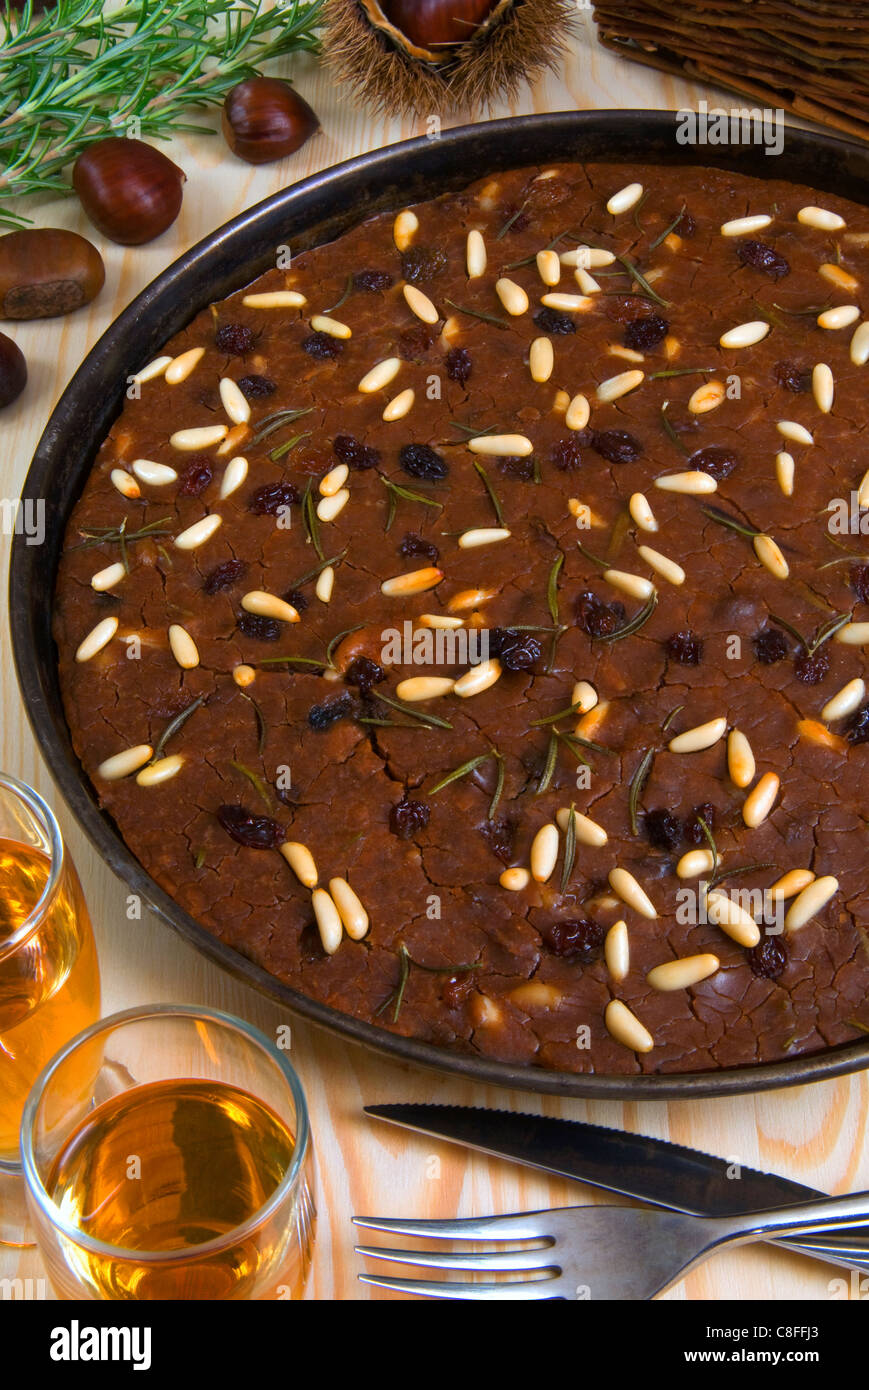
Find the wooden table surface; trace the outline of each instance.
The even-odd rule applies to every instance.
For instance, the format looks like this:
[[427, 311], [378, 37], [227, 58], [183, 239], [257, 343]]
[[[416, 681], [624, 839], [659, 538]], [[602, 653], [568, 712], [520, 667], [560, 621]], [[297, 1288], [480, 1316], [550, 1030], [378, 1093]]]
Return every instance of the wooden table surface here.
[[[366, 1103], [420, 1099], [544, 1112], [655, 1135], [784, 1174], [834, 1193], [869, 1187], [869, 1144], [866, 1139], [868, 1074], [755, 1097], [663, 1103], [584, 1103], [478, 1086], [389, 1062], [296, 1020], [292, 1055], [308, 1095], [319, 1165], [319, 1235], [307, 1298], [323, 1299], [389, 1298], [356, 1282], [363, 1263], [353, 1252], [352, 1213], [447, 1216], [503, 1212], [594, 1200], [591, 1190], [366, 1121], [360, 1111]], [[308, 57], [288, 60], [284, 68], [320, 116], [323, 131], [292, 158], [257, 170], [232, 158], [220, 137], [185, 137], [166, 149], [188, 174], [181, 216], [169, 231], [146, 247], [126, 249], [107, 243], [88, 225], [75, 199], [53, 201], [33, 210], [40, 225], [68, 226], [95, 239], [107, 263], [107, 284], [95, 304], [65, 319], [13, 326], [12, 332], [27, 356], [31, 377], [25, 394], [0, 417], [0, 496], [17, 497], [34, 447], [54, 403], [86, 352], [132, 297], [198, 238], [287, 183], [353, 155], [425, 132], [422, 122], [381, 120], [359, 110]], [[220, 1007], [242, 1016], [271, 1034], [287, 1013], [219, 970], [155, 920], [128, 922], [124, 912], [125, 887], [96, 856], [56, 793], [27, 724], [8, 649], [4, 611], [0, 767], [38, 789], [56, 809], [85, 886], [101, 955], [105, 1013], [152, 1002], [181, 1001]], [[582, 9], [577, 37], [562, 72], [546, 75], [514, 105], [500, 105], [491, 115], [592, 108], [674, 109], [706, 100], [740, 105], [739, 100], [616, 59], [596, 45], [590, 13]], [[666, 1296], [677, 1299], [827, 1299], [841, 1270], [766, 1247], [752, 1247], [711, 1259]], [[41, 1276], [38, 1252], [0, 1250], [0, 1276]]]

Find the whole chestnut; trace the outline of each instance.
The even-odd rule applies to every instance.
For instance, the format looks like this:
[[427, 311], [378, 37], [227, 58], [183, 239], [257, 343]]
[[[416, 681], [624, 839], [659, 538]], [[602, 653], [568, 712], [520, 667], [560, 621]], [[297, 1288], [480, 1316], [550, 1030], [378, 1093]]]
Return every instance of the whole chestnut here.
[[123, 245], [138, 245], [152, 240], [168, 228], [177, 217], [181, 207], [184, 172], [159, 150], [143, 141], [124, 137], [110, 137], [94, 143], [80, 154], [73, 167], [72, 181], [86, 214], [99, 231], [111, 240]]
[[105, 268], [99, 252], [87, 239], [71, 231], [54, 228], [28, 228], [14, 231], [0, 237], [0, 317], [19, 320], [49, 317], [70, 312], [92, 301], [105, 283]]
[[416, 47], [431, 50], [446, 45], [461, 44], [472, 37], [476, 29], [496, 7], [498, 0], [380, 0], [381, 8], [386, 18]]
[[0, 333], [0, 410], [13, 402], [23, 391], [27, 381], [27, 367], [23, 353], [14, 341], [4, 334]]
[[237, 156], [251, 164], [260, 164], [274, 161], [296, 151], [320, 128], [317, 116], [308, 104], [288, 82], [268, 77], [254, 77], [237, 84], [226, 96], [222, 116], [222, 129], [229, 148]]

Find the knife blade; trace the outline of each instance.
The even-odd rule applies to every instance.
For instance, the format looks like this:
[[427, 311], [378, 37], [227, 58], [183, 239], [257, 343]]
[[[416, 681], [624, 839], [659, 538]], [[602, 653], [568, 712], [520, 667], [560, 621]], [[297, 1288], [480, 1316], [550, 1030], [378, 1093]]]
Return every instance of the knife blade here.
[[[423, 1103], [399, 1103], [364, 1107], [366, 1115], [435, 1137], [658, 1206], [698, 1215], [725, 1216], [808, 1201], [828, 1194], [778, 1175], [768, 1173], [668, 1141], [572, 1120], [499, 1110]], [[827, 1235], [777, 1242], [795, 1251], [850, 1267], [869, 1269], [866, 1231], [856, 1228], [836, 1236]]]

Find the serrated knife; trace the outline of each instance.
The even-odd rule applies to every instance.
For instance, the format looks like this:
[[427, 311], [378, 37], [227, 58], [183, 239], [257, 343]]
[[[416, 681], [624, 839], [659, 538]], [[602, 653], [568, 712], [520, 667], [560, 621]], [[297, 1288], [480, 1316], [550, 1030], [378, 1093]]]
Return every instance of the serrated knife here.
[[[658, 1206], [698, 1215], [723, 1216], [803, 1202], [827, 1195], [803, 1184], [739, 1164], [737, 1177], [733, 1162], [667, 1141], [571, 1120], [506, 1111], [448, 1105], [400, 1103], [364, 1107], [366, 1115], [435, 1137]], [[866, 1231], [858, 1228], [833, 1237], [828, 1235], [776, 1242], [798, 1252], [848, 1267], [869, 1270], [869, 1245]]]

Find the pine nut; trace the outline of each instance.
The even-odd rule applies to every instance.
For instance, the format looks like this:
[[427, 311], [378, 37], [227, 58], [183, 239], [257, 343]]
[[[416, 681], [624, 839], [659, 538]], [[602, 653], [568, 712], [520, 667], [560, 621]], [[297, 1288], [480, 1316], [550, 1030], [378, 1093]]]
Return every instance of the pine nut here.
[[672, 753], [681, 754], [703, 751], [713, 746], [724, 736], [727, 726], [727, 721], [725, 717], [718, 717], [675, 736], [668, 744], [668, 748]]
[[500, 677], [502, 670], [499, 660], [491, 659], [473, 666], [456, 681], [454, 687], [454, 693], [463, 698], [468, 698], [481, 693], [492, 686]]
[[604, 955], [607, 968], [612, 979], [617, 982], [621, 982], [627, 975], [629, 971], [630, 961], [629, 938], [627, 926], [624, 920], [620, 920], [612, 925], [606, 935], [604, 946]]
[[520, 867], [513, 867], [503, 871], [499, 878], [499, 884], [505, 889], [512, 892], [523, 891], [531, 881], [531, 875], [527, 869]]
[[601, 248], [595, 248], [580, 244], [576, 249], [561, 253], [559, 258], [562, 264], [575, 268], [583, 266], [589, 269], [595, 269], [604, 268], [613, 264], [615, 259], [614, 254]]
[[602, 577], [616, 589], [642, 601], [648, 600], [655, 591], [654, 586], [650, 581], [640, 576], [614, 569], [606, 569]]
[[227, 377], [220, 379], [219, 392], [224, 409], [232, 424], [244, 424], [249, 421], [251, 413], [250, 404], [234, 380]]
[[449, 600], [447, 606], [451, 613], [461, 612], [480, 607], [497, 596], [498, 590], [469, 589], [458, 592]]
[[869, 622], [853, 622], [845, 625], [835, 635], [834, 640], [845, 645], [864, 645], [869, 643]]
[[122, 562], [116, 562], [95, 573], [91, 579], [91, 586], [97, 592], [104, 592], [112, 588], [120, 582], [126, 575], [126, 571]]
[[431, 676], [419, 676], [403, 680], [396, 686], [396, 696], [401, 700], [408, 702], [418, 702], [440, 697], [453, 691], [455, 683], [451, 678]]
[[335, 903], [327, 891], [321, 888], [315, 888], [312, 893], [312, 905], [322, 945], [328, 955], [334, 954], [341, 944], [343, 933], [343, 924]]
[[305, 296], [297, 291], [289, 290], [278, 290], [266, 292], [250, 294], [243, 297], [242, 304], [248, 307], [264, 309], [291, 307], [302, 307], [307, 302]]
[[801, 928], [817, 915], [832, 898], [838, 889], [839, 885], [838, 880], [831, 874], [816, 879], [799, 893], [793, 902], [785, 917], [784, 924], [785, 931], [795, 931]]
[[535, 881], [543, 883], [549, 879], [555, 867], [558, 858], [560, 841], [558, 829], [555, 824], [549, 823], [540, 828], [535, 836], [530, 849], [530, 860], [531, 874]]
[[[577, 842], [592, 847], [601, 847], [607, 843], [608, 839], [607, 833], [603, 827], [592, 819], [574, 809], [574, 821], [575, 833]], [[570, 808], [560, 808], [556, 814], [556, 821], [561, 831], [565, 833], [569, 822]]]
[[720, 968], [719, 958], [713, 954], [707, 953], [677, 959], [666, 962], [650, 970], [646, 977], [647, 983], [654, 989], [661, 992], [685, 989], [699, 983], [715, 974]]
[[110, 481], [123, 496], [129, 499], [137, 499], [142, 495], [138, 484], [133, 476], [122, 468], [113, 468], [110, 473]]
[[351, 497], [348, 488], [341, 488], [334, 495], [322, 497], [316, 508], [317, 517], [324, 522], [330, 522], [336, 519]]
[[643, 185], [637, 181], [624, 187], [612, 195], [606, 203], [606, 209], [611, 215], [616, 216], [631, 210], [639, 201], [643, 194]]
[[194, 451], [212, 447], [224, 439], [228, 431], [226, 425], [213, 425], [180, 430], [172, 434], [169, 441], [171, 446], [182, 451]]
[[198, 548], [210, 539], [219, 528], [222, 523], [222, 517], [215, 512], [204, 517], [176, 536], [174, 540], [174, 545], [183, 550], [192, 550]]
[[510, 538], [511, 532], [505, 528], [474, 528], [462, 533], [458, 539], [458, 546], [463, 549], [471, 549], [495, 543]]
[[406, 416], [413, 407], [415, 400], [415, 391], [411, 388], [406, 388], [392, 399], [383, 410], [382, 419], [387, 422], [393, 422]]
[[570, 703], [576, 708], [578, 714], [586, 714], [598, 704], [598, 694], [594, 687], [587, 680], [580, 680], [574, 684]]
[[153, 750], [151, 746], [146, 744], [140, 744], [126, 749], [110, 757], [100, 764], [97, 769], [97, 774], [105, 780], [119, 780], [128, 776], [148, 762], [152, 756]]
[[609, 702], [605, 700], [599, 700], [597, 704], [580, 718], [575, 727], [575, 732], [578, 736], [586, 738], [594, 738], [598, 729], [602, 724], [609, 707]]
[[329, 890], [347, 934], [352, 940], [362, 940], [367, 933], [369, 926], [369, 918], [359, 898], [345, 878], [333, 877], [329, 882]]
[[219, 494], [220, 499], [224, 500], [235, 492], [246, 480], [248, 472], [248, 463], [247, 459], [239, 455], [230, 460], [222, 476]]
[[542, 295], [541, 301], [542, 305], [564, 312], [579, 312], [592, 308], [593, 300], [587, 296], [555, 292]]
[[178, 474], [176, 470], [166, 465], [146, 459], [136, 459], [131, 466], [131, 471], [139, 480], [147, 485], [156, 486], [162, 486], [167, 485], [177, 480]]
[[761, 936], [760, 930], [753, 918], [734, 900], [725, 893], [718, 890], [713, 890], [706, 894], [706, 910], [709, 921], [721, 928], [728, 936], [744, 947], [754, 947], [759, 943]]
[[422, 613], [417, 620], [420, 626], [431, 629], [439, 629], [454, 630], [462, 627], [465, 621], [461, 618], [440, 614]]
[[658, 531], [658, 524], [646, 496], [638, 491], [631, 495], [629, 502], [629, 512], [636, 525], [642, 530], [652, 533]]
[[331, 470], [320, 480], [319, 491], [322, 496], [330, 497], [335, 495], [344, 485], [349, 475], [349, 468], [347, 464], [341, 463]]
[[218, 457], [224, 457], [232, 454], [250, 435], [249, 424], [243, 423], [234, 426], [229, 430], [226, 436], [215, 452]]
[[532, 342], [529, 351], [529, 368], [532, 379], [539, 383], [544, 383], [550, 379], [554, 368], [554, 351], [551, 340], [547, 337], [539, 337]]
[[862, 704], [866, 691], [865, 681], [859, 677], [851, 680], [843, 687], [825, 704], [821, 712], [821, 718], [826, 721], [833, 721], [843, 718], [852, 713]]
[[812, 387], [814, 399], [820, 411], [826, 414], [831, 411], [834, 399], [835, 387], [833, 374], [829, 366], [823, 363], [819, 363], [814, 366], [812, 376]]
[[576, 282], [584, 295], [592, 295], [599, 292], [601, 287], [588, 270], [579, 265], [574, 272]]
[[144, 767], [138, 774], [136, 778], [137, 785], [148, 786], [159, 785], [175, 777], [185, 762], [184, 757], [178, 753], [160, 759]]
[[605, 1011], [605, 1024], [608, 1031], [613, 1038], [631, 1051], [644, 1054], [651, 1051], [655, 1045], [653, 1037], [632, 1011], [619, 1000], [611, 1000]]
[[335, 573], [334, 567], [330, 565], [323, 569], [317, 579], [315, 586], [315, 595], [322, 603], [329, 603], [331, 599], [334, 585]]
[[859, 288], [859, 282], [855, 276], [834, 263], [824, 263], [819, 266], [819, 274], [829, 282], [840, 289], [853, 292]]
[[785, 874], [766, 890], [768, 897], [773, 901], [783, 901], [795, 896], [815, 880], [816, 876], [810, 869], [794, 869]]
[[799, 422], [788, 420], [777, 421], [776, 428], [782, 436], [794, 442], [808, 446], [814, 443], [813, 435]]
[[300, 622], [300, 616], [295, 608], [291, 604], [272, 594], [265, 591], [250, 591], [241, 598], [241, 605], [244, 610], [249, 613], [290, 623]]
[[440, 319], [439, 312], [429, 297], [412, 284], [405, 284], [403, 288], [403, 294], [406, 302], [412, 313], [423, 322], [430, 325], [438, 323]]
[[587, 425], [590, 415], [590, 408], [589, 403], [585, 395], [579, 393], [570, 400], [565, 416], [565, 426], [571, 430], [581, 430]]
[[232, 672], [233, 680], [239, 688], [245, 689], [255, 682], [257, 673], [255, 669], [247, 664], [241, 663], [234, 667]]
[[858, 491], [858, 505], [861, 509], [865, 509], [869, 508], [869, 470], [867, 470], [862, 479]]
[[657, 912], [648, 896], [634, 876], [622, 867], [617, 867], [610, 870], [608, 877], [609, 884], [620, 899], [640, 914], [649, 919], [657, 918]]
[[717, 481], [708, 474], [699, 470], [687, 470], [680, 472], [660, 476], [654, 480], [654, 486], [661, 490], [690, 495], [708, 495], [717, 491]]
[[850, 345], [850, 360], [856, 365], [864, 365], [869, 359], [869, 321], [863, 321], [857, 328], [852, 337]]
[[794, 487], [795, 463], [793, 456], [784, 450], [776, 454], [776, 475], [779, 486], [783, 494], [789, 497], [793, 495]]
[[767, 570], [775, 577], [779, 579], [786, 579], [789, 574], [789, 567], [779, 547], [772, 538], [763, 534], [753, 536], [752, 544], [758, 559]]
[[175, 660], [182, 669], [192, 669], [198, 666], [200, 662], [199, 652], [195, 642], [188, 632], [180, 624], [171, 624], [168, 630], [168, 637], [170, 649]]
[[78, 646], [75, 655], [75, 660], [80, 663], [90, 660], [111, 641], [118, 629], [119, 619], [113, 616], [104, 618], [96, 624]]
[[763, 340], [770, 331], [770, 326], [767, 322], [760, 320], [745, 322], [723, 333], [719, 340], [720, 346], [726, 349], [733, 349], [742, 348], [754, 345]]
[[403, 210], [396, 217], [393, 224], [393, 239], [396, 246], [399, 251], [407, 250], [411, 244], [414, 236], [419, 227], [419, 222], [415, 213], [410, 210]]
[[749, 235], [770, 225], [772, 221], [772, 216], [765, 214], [756, 214], [730, 220], [721, 225], [720, 231], [723, 236], [738, 236]]
[[553, 985], [537, 980], [531, 980], [510, 990], [508, 996], [511, 1002], [527, 1013], [539, 1011], [550, 1011], [557, 1008], [561, 1002], [563, 997], [562, 992]]
[[443, 571], [435, 567], [425, 567], [418, 570], [396, 576], [386, 580], [381, 585], [381, 591], [384, 595], [398, 597], [410, 595], [426, 591], [433, 588], [443, 580]]
[[468, 441], [467, 446], [472, 453], [493, 456], [509, 456], [527, 457], [533, 453], [533, 444], [524, 436], [516, 434], [476, 436]]
[[760, 779], [744, 801], [742, 812], [744, 824], [749, 828], [756, 828], [767, 819], [778, 796], [780, 788], [780, 779], [776, 773], [767, 772]]
[[649, 546], [639, 544], [638, 552], [648, 565], [671, 584], [678, 586], [684, 583], [686, 576], [684, 569], [674, 561]]
[[502, 277], [496, 281], [495, 290], [501, 303], [510, 316], [518, 316], [524, 314], [529, 309], [529, 302], [527, 294], [523, 288], [508, 278]]
[[154, 359], [133, 376], [133, 382], [140, 385], [164, 375], [166, 369], [173, 360], [171, 356], [163, 355]]
[[724, 384], [717, 380], [710, 380], [699, 387], [693, 392], [688, 402], [688, 410], [696, 415], [708, 413], [717, 408], [723, 403], [726, 394]]
[[361, 393], [368, 394], [373, 393], [389, 385], [395, 378], [401, 367], [401, 359], [394, 357], [390, 357], [379, 362], [367, 372], [359, 382], [357, 388]]
[[468, 279], [480, 278], [486, 272], [488, 261], [487, 252], [484, 238], [479, 230], [474, 229], [468, 233], [466, 245], [466, 262]]
[[799, 222], [804, 225], [821, 230], [832, 231], [843, 229], [846, 225], [844, 219], [839, 215], [831, 211], [815, 206], [806, 206], [798, 211], [797, 216]]
[[617, 375], [602, 382], [597, 388], [596, 394], [599, 401], [608, 402], [618, 399], [636, 389], [644, 381], [645, 373], [639, 370], [635, 369]]
[[557, 253], [553, 250], [547, 249], [536, 253], [536, 266], [540, 277], [544, 284], [550, 287], [554, 287], [559, 283], [561, 275], [561, 262]]
[[352, 338], [352, 330], [348, 325], [327, 315], [314, 315], [311, 319], [311, 328], [315, 331], [340, 340], [346, 340]]
[[710, 848], [703, 848], [689, 851], [682, 855], [676, 865], [676, 874], [681, 879], [688, 879], [712, 872], [715, 865], [715, 859]]
[[737, 787], [743, 789], [749, 786], [754, 778], [756, 770], [756, 763], [750, 743], [746, 735], [737, 729], [733, 729], [728, 736], [727, 748], [728, 770], [731, 779]]
[[318, 872], [314, 858], [307, 846], [299, 842], [287, 841], [280, 846], [280, 852], [293, 871], [297, 879], [303, 886], [313, 889], [318, 883]]
[[818, 316], [816, 321], [819, 327], [828, 330], [837, 330], [849, 327], [860, 318], [860, 308], [855, 305], [840, 305], [821, 312]]
[[497, 1027], [503, 1022], [503, 1010], [493, 999], [480, 993], [472, 995], [471, 1004], [472, 1021], [476, 1028]]
[[637, 363], [645, 361], [645, 357], [643, 353], [632, 350], [618, 344], [607, 344], [607, 351], [608, 355], [616, 356]]
[[204, 347], [194, 347], [175, 357], [168, 364], [163, 375], [168, 385], [179, 384], [189, 377], [204, 355]]

